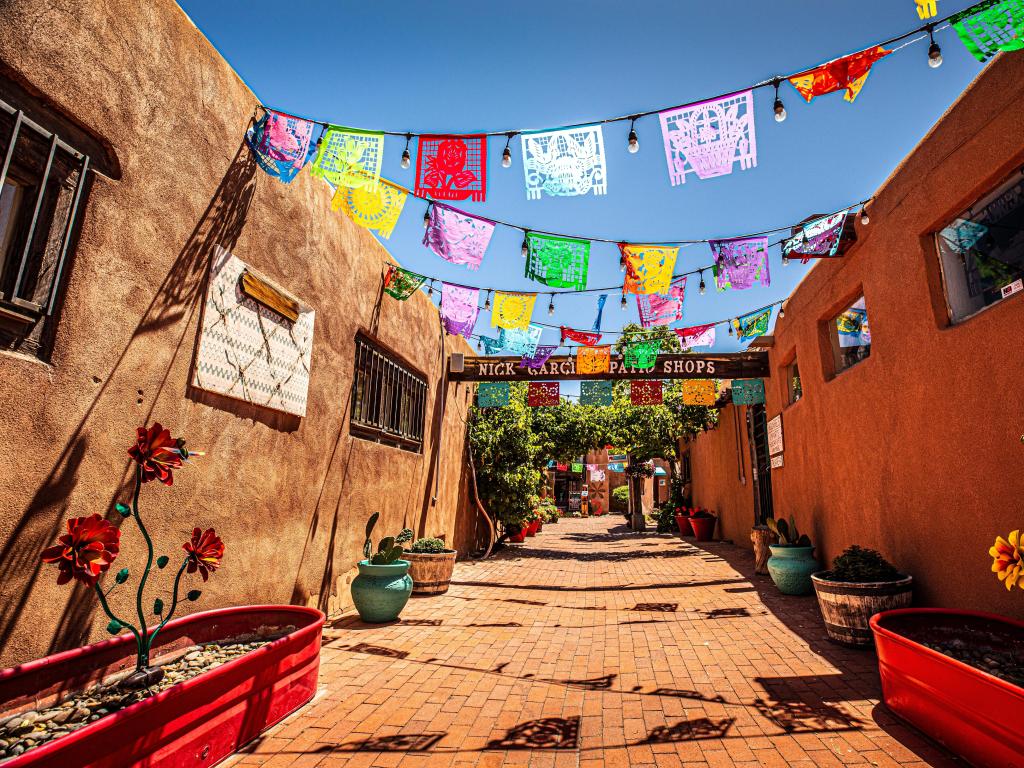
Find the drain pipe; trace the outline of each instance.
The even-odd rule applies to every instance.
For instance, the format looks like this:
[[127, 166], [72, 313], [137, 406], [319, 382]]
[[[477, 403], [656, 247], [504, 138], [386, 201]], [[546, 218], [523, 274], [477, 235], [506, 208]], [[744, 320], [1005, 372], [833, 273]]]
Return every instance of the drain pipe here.
[[742, 485], [746, 485], [745, 466], [743, 458], [741, 434], [740, 433], [739, 412], [737, 407], [733, 406], [734, 420], [734, 425], [736, 440], [736, 449], [738, 472], [738, 480]]

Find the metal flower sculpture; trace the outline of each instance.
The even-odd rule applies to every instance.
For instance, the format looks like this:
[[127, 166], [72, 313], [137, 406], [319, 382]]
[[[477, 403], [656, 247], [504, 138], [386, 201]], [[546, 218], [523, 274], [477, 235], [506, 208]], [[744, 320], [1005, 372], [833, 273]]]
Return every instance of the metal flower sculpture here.
[[1016, 585], [1024, 590], [1024, 554], [1022, 548], [1024, 541], [1020, 530], [1015, 530], [1009, 534], [1008, 540], [998, 535], [988, 554], [993, 558], [991, 569], [1009, 592]]
[[[150, 668], [150, 655], [155, 639], [177, 609], [182, 576], [199, 572], [204, 582], [219, 566], [224, 553], [224, 544], [213, 529], [194, 528], [190, 540], [183, 544], [185, 555], [174, 580], [170, 607], [166, 609], [163, 599], [155, 598], [151, 614], [156, 617], [153, 627], [147, 623], [147, 612], [143, 607], [145, 586], [153, 566], [163, 570], [169, 563], [169, 556], [155, 557], [152, 540], [140, 516], [138, 504], [142, 485], [154, 479], [169, 486], [173, 483], [173, 472], [188, 463], [191, 457], [203, 454], [186, 450], [184, 438], [175, 438], [158, 422], [149, 427], [138, 427], [136, 443], [129, 448], [128, 454], [135, 463], [135, 481], [131, 504], [116, 503], [116, 509], [123, 518], [133, 518], [147, 545], [147, 560], [136, 591], [137, 626], [113, 613], [106, 598], [129, 578], [129, 568], [123, 568], [116, 573], [113, 585], [105, 591], [98, 582], [119, 554], [121, 530], [98, 514], [68, 520], [66, 534], [59, 537], [58, 544], [43, 550], [42, 562], [58, 564], [58, 585], [76, 580], [94, 589], [104, 612], [110, 619], [107, 629], [113, 635], [127, 628], [135, 638], [137, 649], [136, 671], [123, 682], [124, 687], [146, 687], [158, 683], [164, 675], [162, 668]], [[185, 600], [196, 601], [202, 593], [196, 589], [186, 592]]]

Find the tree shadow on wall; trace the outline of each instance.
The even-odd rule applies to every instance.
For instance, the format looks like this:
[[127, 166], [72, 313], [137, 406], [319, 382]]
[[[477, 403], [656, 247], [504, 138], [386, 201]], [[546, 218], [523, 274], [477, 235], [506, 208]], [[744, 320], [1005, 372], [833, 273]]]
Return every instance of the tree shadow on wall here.
[[[101, 499], [87, 510], [72, 508], [68, 500], [77, 485], [79, 470], [89, 450], [91, 422], [97, 409], [115, 382], [123, 386], [112, 391], [122, 391], [136, 364], [135, 345], [150, 335], [180, 325], [180, 334], [171, 344], [161, 341], [160, 347], [173, 349], [156, 390], [145, 395], [150, 401], [141, 421], [147, 424], [184, 344], [199, 302], [208, 264], [216, 244], [232, 250], [242, 232], [255, 190], [255, 166], [245, 144], [241, 143], [207, 207], [172, 264], [123, 349], [49, 470], [42, 473], [45, 478], [7, 537], [0, 555], [0, 579], [5, 602], [0, 618], [0, 650], [7, 650], [40, 572], [39, 554], [61, 533], [65, 516], [106, 510], [106, 517], [117, 526], [124, 520], [112, 508], [117, 498], [122, 495], [131, 477], [130, 466], [126, 460], [118, 484], [104, 504]], [[86, 642], [97, 606], [89, 591], [77, 584], [50, 636], [48, 653], [54, 653]], [[97, 430], [109, 431], [109, 424], [101, 423]], [[125, 451], [133, 438], [125, 435]], [[153, 355], [145, 361], [152, 365]]]

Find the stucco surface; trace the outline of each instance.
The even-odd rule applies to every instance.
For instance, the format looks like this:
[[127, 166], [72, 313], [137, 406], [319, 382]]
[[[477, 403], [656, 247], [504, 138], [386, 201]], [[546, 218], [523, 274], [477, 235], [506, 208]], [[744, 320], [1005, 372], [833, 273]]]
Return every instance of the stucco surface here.
[[[161, 552], [176, 558], [193, 525], [215, 527], [228, 546], [222, 567], [203, 588], [199, 609], [246, 603], [306, 602], [335, 614], [349, 602], [347, 585], [361, 551], [363, 523], [372, 511], [381, 511], [380, 535], [409, 525], [419, 535], [443, 535], [456, 543], [456, 514], [465, 501], [464, 425], [469, 399], [467, 384], [448, 388], [443, 428], [436, 429], [443, 358], [437, 312], [421, 293], [402, 303], [379, 294], [385, 252], [371, 235], [329, 208], [330, 190], [304, 173], [288, 187], [262, 174], [241, 142], [257, 100], [171, 0], [140, 3], [120, 0], [70, 4], [0, 1], [0, 61], [113, 148], [123, 171], [119, 181], [96, 176], [86, 208], [50, 366], [11, 355], [0, 356], [0, 500], [0, 664], [20, 661], [105, 636], [94, 596], [81, 588], [55, 586], [55, 568], [39, 566], [38, 553], [62, 531], [65, 518], [97, 512], [114, 519], [113, 503], [126, 497], [130, 470], [126, 453], [137, 426], [157, 419], [207, 455], [177, 474], [173, 488], [150, 484], [142, 492], [142, 510]], [[307, 414], [301, 419], [190, 388], [189, 384], [207, 268], [215, 244], [223, 246], [317, 310]], [[349, 437], [348, 422], [356, 330], [369, 332], [429, 378], [426, 431], [422, 455]], [[145, 553], [138, 531], [127, 523], [117, 564], [138, 573]], [[121, 587], [111, 596], [114, 608], [128, 608], [130, 593]], [[449, 337], [444, 352], [469, 348]], [[171, 575], [160, 573], [154, 583], [168, 589]], [[465, 521], [458, 529], [469, 538], [475, 526]]]
[[[793, 514], [827, 561], [851, 543], [875, 548], [916, 578], [916, 600], [923, 604], [992, 610], [1018, 618], [1024, 616], [1024, 594], [1006, 591], [990, 571], [988, 549], [996, 538], [1024, 525], [1024, 402], [1021, 330], [1024, 325], [1024, 294], [1017, 294], [954, 326], [948, 319], [933, 233], [1024, 164], [1024, 55], [1004, 53], [995, 59], [881, 188], [869, 207], [871, 224], [858, 226], [858, 243], [841, 259], [820, 261], [794, 293], [776, 327], [767, 392], [767, 418], [783, 412], [785, 467], [771, 473], [776, 516]], [[863, 293], [873, 337], [870, 358], [835, 376], [824, 325]], [[693, 446], [695, 489], [710, 486], [722, 494], [736, 475], [721, 477], [710, 467], [732, 451], [722, 443], [724, 426], [699, 438]], [[786, 408], [784, 367], [796, 353], [805, 397]]]
[[730, 539], [740, 546], [750, 547], [749, 532], [754, 522], [754, 503], [749, 444], [743, 407], [727, 406], [720, 410], [718, 428], [701, 434], [690, 448], [693, 504], [717, 513], [719, 520], [715, 538]]

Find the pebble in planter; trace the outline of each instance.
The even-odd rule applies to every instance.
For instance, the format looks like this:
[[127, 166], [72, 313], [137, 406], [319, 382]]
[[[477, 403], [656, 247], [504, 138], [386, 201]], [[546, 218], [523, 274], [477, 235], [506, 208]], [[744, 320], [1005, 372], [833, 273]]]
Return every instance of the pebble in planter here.
[[813, 554], [814, 548], [807, 534], [799, 534], [793, 516], [788, 523], [784, 520], [769, 519], [767, 523], [769, 527], [779, 538], [780, 543], [768, 546], [771, 552], [767, 565], [772, 580], [783, 594], [802, 595], [810, 594], [813, 589], [811, 574], [818, 570], [818, 563]]

